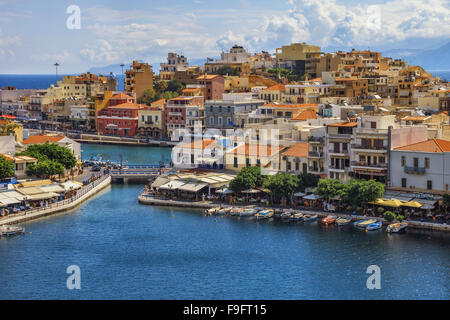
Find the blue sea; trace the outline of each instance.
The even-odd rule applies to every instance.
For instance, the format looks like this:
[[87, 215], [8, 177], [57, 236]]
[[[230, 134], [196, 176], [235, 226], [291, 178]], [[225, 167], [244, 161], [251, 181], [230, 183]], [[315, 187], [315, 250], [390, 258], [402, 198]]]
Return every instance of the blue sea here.
[[[64, 75], [48, 74], [0, 74], [0, 88], [4, 86], [14, 86], [18, 89], [45, 89], [49, 88], [52, 84], [56, 86], [57, 80], [61, 80]], [[118, 74], [117, 78], [118, 84], [118, 90], [123, 90], [123, 85], [122, 76]]]
[[[356, 231], [351, 228], [323, 227], [316, 222], [304, 224], [284, 223], [275, 220], [259, 221], [249, 218], [221, 217], [204, 217], [201, 210], [140, 205], [136, 198], [143, 189], [142, 185], [114, 184], [74, 210], [23, 224], [26, 229], [26, 235], [0, 240], [0, 299], [389, 299], [449, 299], [450, 235], [424, 232], [409, 232], [403, 235], [389, 234], [383, 231], [365, 232]], [[154, 163], [170, 155], [170, 148], [108, 146], [88, 144], [82, 146], [84, 160], [99, 154], [104, 158], [119, 159], [121, 154], [130, 163]], [[381, 270], [381, 289], [367, 290], [367, 267], [376, 264]], [[79, 266], [81, 274], [81, 290], [67, 290], [66, 283], [69, 276], [65, 271], [72, 265]]]

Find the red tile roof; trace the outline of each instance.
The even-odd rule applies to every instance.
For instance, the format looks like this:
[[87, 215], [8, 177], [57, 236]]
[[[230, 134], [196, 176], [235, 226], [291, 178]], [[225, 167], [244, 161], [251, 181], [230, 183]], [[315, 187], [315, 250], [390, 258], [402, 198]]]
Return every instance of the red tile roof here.
[[216, 142], [217, 141], [212, 139], [208, 139], [202, 140], [204, 139], [200, 140], [197, 140], [177, 146], [178, 148], [189, 149], [200, 149], [202, 150], [208, 147], [212, 147], [212, 144]]
[[39, 135], [35, 135], [29, 137], [22, 142], [24, 144], [42, 144], [47, 142], [51, 143], [55, 143], [63, 139], [65, 137], [61, 136], [51, 136]]
[[312, 110], [305, 110], [292, 117], [292, 120], [303, 121], [310, 119], [317, 119], [318, 117], [316, 111]]
[[329, 127], [356, 127], [357, 125], [357, 123], [355, 122], [342, 122], [338, 123], [328, 124]]
[[274, 85], [263, 90], [264, 91], [283, 91], [285, 90], [285, 86], [282, 84], [278, 84]]
[[132, 103], [123, 103], [118, 105], [107, 107], [110, 109], [141, 109], [147, 107], [149, 107], [148, 106], [140, 104]]
[[308, 152], [309, 144], [306, 142], [298, 142], [293, 146], [291, 147], [282, 154], [283, 156], [300, 157], [306, 158], [308, 156]]
[[123, 93], [122, 91], [120, 94], [118, 94], [114, 95], [111, 99], [134, 99], [134, 98], [128, 95]]
[[406, 151], [432, 152], [442, 153], [443, 152], [450, 152], [450, 141], [446, 140], [438, 139], [429, 139], [431, 140], [424, 141], [417, 143], [404, 146], [395, 148], [395, 150]]

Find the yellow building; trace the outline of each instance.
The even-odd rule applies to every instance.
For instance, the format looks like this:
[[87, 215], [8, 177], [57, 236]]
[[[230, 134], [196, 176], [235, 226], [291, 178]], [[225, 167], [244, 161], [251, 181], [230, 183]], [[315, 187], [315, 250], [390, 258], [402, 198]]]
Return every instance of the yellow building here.
[[153, 83], [154, 73], [151, 66], [149, 64], [136, 61], [133, 61], [131, 68], [126, 71], [126, 84], [125, 89], [127, 92], [134, 93], [137, 99], [143, 96], [145, 90], [150, 89], [148, 88], [153, 88]]
[[245, 143], [227, 152], [225, 156], [226, 169], [236, 171], [240, 171], [242, 168], [250, 166], [258, 166], [272, 172], [277, 172], [279, 167], [280, 152], [285, 148], [281, 146], [276, 146], [256, 144], [251, 144]]
[[238, 90], [247, 89], [249, 86], [249, 81], [248, 77], [229, 76], [225, 76], [225, 90], [228, 91]]
[[304, 43], [292, 43], [291, 45], [285, 46], [276, 49], [276, 60], [305, 60], [310, 57], [320, 55], [322, 49], [318, 46], [309, 45], [303, 42]]

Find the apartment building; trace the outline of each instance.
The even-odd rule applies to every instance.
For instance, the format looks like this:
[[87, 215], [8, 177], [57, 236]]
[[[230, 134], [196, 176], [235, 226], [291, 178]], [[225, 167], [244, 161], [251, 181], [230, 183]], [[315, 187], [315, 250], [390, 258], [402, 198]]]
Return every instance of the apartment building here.
[[202, 75], [197, 78], [197, 84], [201, 86], [204, 90], [203, 97], [207, 100], [221, 100], [225, 89], [225, 80], [223, 76], [217, 75]]
[[303, 42], [304, 43], [293, 43], [290, 45], [281, 47], [276, 49], [276, 54], [277, 67], [286, 69], [290, 70], [296, 74], [302, 76], [308, 73], [313, 77], [317, 76], [316, 72], [317, 66], [320, 62], [320, 57], [322, 53], [321, 48], [317, 46], [309, 45]]
[[351, 169], [350, 164], [353, 159], [353, 156], [351, 150], [351, 143], [354, 139], [355, 134], [355, 130], [357, 126], [357, 122], [340, 122], [340, 123], [327, 124], [327, 130], [326, 141], [325, 143], [327, 156], [328, 178], [339, 179], [345, 182], [351, 178]]
[[391, 188], [409, 191], [432, 193], [448, 193], [450, 182], [450, 141], [439, 139], [432, 139], [400, 147], [395, 148], [391, 151], [390, 176]]
[[131, 69], [126, 70], [125, 77], [126, 75], [125, 91], [133, 94], [137, 99], [143, 97], [144, 91], [150, 88], [153, 88], [153, 83], [154, 73], [151, 66], [146, 63], [135, 61], [131, 65]]
[[303, 173], [304, 174], [308, 173], [308, 162], [309, 142], [298, 142], [281, 153], [280, 167], [280, 171], [298, 175]]
[[138, 114], [139, 110], [146, 107], [146, 106], [133, 103], [124, 103], [118, 105], [110, 106], [100, 111], [97, 117], [97, 129], [100, 134], [107, 135], [129, 137], [137, 136], [138, 130]]
[[204, 103], [203, 96], [182, 96], [168, 100], [165, 113], [165, 123], [168, 136], [177, 139], [173, 134], [179, 129], [188, 129], [192, 134], [195, 130], [196, 126], [202, 130], [203, 130], [205, 122], [204, 119]]

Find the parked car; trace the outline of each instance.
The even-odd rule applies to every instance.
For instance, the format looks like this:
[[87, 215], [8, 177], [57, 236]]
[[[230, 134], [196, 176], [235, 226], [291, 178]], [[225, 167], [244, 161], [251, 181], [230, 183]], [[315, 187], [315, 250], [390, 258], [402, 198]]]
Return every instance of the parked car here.
[[94, 165], [91, 170], [91, 171], [96, 172], [97, 172], [101, 171], [101, 167], [98, 165]]

